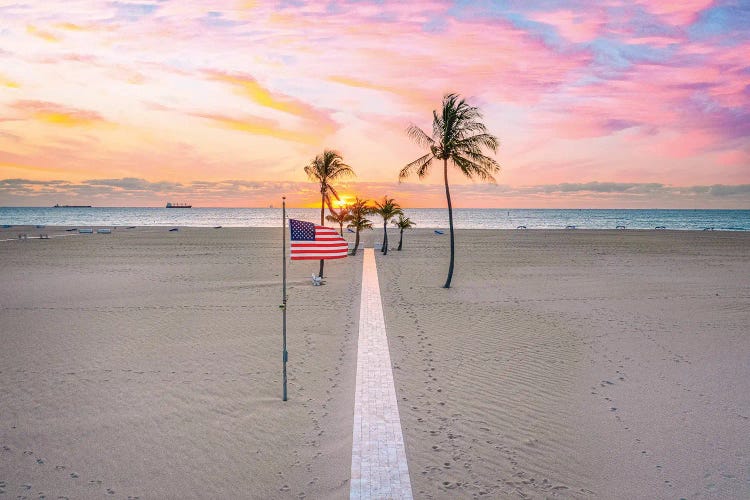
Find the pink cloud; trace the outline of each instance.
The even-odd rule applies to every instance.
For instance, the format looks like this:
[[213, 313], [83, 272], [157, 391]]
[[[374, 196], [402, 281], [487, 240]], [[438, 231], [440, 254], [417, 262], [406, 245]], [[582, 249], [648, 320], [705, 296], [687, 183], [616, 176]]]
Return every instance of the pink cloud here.
[[602, 33], [608, 21], [606, 12], [603, 7], [595, 7], [582, 11], [564, 10], [535, 12], [530, 18], [538, 22], [544, 23], [554, 27], [563, 38], [572, 43], [579, 43], [591, 41]]
[[[450, 2], [403, 2], [305, 3], [281, 7], [269, 3], [219, 0], [208, 9], [194, 2], [159, 2], [153, 13], [136, 19], [116, 19], [116, 4], [81, 0], [67, 10], [49, 3], [20, 1], [2, 10], [9, 29], [1, 35], [0, 63], [5, 69], [0, 78], [0, 149], [12, 152], [14, 165], [42, 165], [77, 177], [81, 171], [112, 170], [114, 175], [145, 175], [147, 168], [166, 176], [199, 178], [205, 170], [216, 176], [257, 178], [303, 178], [300, 168], [322, 145], [342, 149], [367, 180], [388, 179], [416, 153], [402, 132], [410, 122], [429, 130], [432, 112], [445, 92], [457, 91], [484, 111], [486, 121], [504, 142], [498, 158], [506, 168], [499, 181], [509, 178], [516, 184], [532, 184], [548, 175], [559, 181], [636, 178], [680, 180], [721, 173], [738, 178], [748, 162], [743, 146], [750, 136], [750, 73], [746, 72], [749, 44], [738, 39], [691, 41], [688, 28], [711, 2], [660, 0], [575, 4], [544, 13], [522, 2], [496, 4], [492, 12], [481, 3], [459, 10]], [[263, 160], [251, 171], [242, 166], [260, 156]], [[76, 136], [86, 136], [84, 145], [69, 141]], [[658, 165], [643, 172], [641, 165], [655, 161]], [[116, 118], [118, 127], [100, 126]]]
[[[726, 151], [718, 155], [717, 156], [717, 161], [722, 165], [736, 167], [747, 167], [750, 163], [750, 147], [742, 150], [741, 149]], [[747, 172], [747, 177], [750, 178], [750, 172]]]
[[693, 23], [697, 18], [700, 11], [709, 7], [715, 2], [711, 0], [642, 0], [636, 3], [642, 6], [648, 11], [661, 18], [667, 23], [672, 25], [685, 27]]

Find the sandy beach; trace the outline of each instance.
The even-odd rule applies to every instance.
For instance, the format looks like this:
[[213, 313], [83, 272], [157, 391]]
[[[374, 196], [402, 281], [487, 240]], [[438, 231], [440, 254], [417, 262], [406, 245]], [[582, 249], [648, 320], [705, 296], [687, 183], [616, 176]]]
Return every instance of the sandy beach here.
[[379, 261], [396, 382], [415, 498], [511, 497], [676, 498], [750, 498], [750, 244], [750, 233], [573, 231], [461, 231], [458, 238], [457, 270], [451, 291], [440, 289], [447, 268], [447, 235], [410, 234], [405, 249]]
[[6, 496], [89, 498], [113, 495], [117, 498], [317, 498], [348, 496], [355, 353], [361, 260], [347, 259], [330, 266], [324, 295], [309, 285], [313, 263], [289, 265], [289, 401], [281, 402], [281, 229], [184, 229], [169, 233], [167, 228], [117, 229], [110, 235], [98, 234], [51, 238], [62, 232], [46, 229], [51, 239], [3, 242], [0, 246], [2, 286], [0, 372], [0, 480]]
[[[452, 290], [442, 289], [448, 261], [448, 236], [421, 229], [406, 232], [403, 251], [377, 257], [378, 274], [414, 498], [749, 498], [750, 486], [750, 233], [650, 231], [461, 230], [457, 236], [457, 265]], [[310, 286], [317, 262], [292, 262], [289, 267], [289, 401], [281, 402], [281, 228], [181, 228], [145, 227], [84, 236], [46, 227], [50, 239], [17, 240], [17, 232], [37, 236], [38, 228], [2, 229], [0, 247], [0, 489], [7, 498], [348, 498], [362, 255], [326, 263], [326, 286]], [[365, 244], [380, 240], [381, 230], [365, 234]], [[398, 244], [398, 232], [391, 230], [391, 245]]]

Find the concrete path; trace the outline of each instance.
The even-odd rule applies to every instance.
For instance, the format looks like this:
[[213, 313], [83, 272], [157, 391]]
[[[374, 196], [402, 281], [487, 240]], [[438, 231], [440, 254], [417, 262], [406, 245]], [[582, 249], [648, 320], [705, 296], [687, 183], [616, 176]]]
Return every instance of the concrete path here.
[[350, 499], [413, 499], [394, 384], [374, 253], [372, 248], [364, 248], [361, 298], [353, 434]]

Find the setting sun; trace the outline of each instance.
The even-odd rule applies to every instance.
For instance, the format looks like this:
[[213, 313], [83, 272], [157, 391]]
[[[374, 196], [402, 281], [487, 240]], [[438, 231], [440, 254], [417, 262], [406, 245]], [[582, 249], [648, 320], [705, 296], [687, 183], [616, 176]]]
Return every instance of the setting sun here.
[[334, 203], [334, 207], [339, 209], [351, 204], [353, 199], [353, 197], [348, 195], [342, 195], [339, 200], [335, 200]]

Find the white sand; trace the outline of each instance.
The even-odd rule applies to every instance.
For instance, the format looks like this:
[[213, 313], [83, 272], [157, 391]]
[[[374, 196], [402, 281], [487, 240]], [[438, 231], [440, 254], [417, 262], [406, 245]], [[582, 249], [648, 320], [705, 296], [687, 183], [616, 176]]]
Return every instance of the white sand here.
[[[416, 498], [524, 497], [671, 498], [750, 498], [750, 234], [653, 231], [460, 231], [454, 289], [441, 289], [447, 267], [448, 236], [417, 229], [406, 233], [404, 250], [376, 258], [413, 489]], [[112, 495], [118, 498], [348, 498], [361, 256], [326, 263], [327, 285], [313, 288], [308, 280], [318, 263], [291, 263], [289, 299], [290, 401], [281, 403], [280, 229], [192, 229], [141, 228], [94, 235], [0, 242], [0, 489], [5, 496], [91, 498]], [[383, 233], [375, 231], [364, 238], [370, 243]]]
[[172, 234], [165, 227], [130, 230], [118, 229], [112, 234], [0, 243], [0, 282], [2, 347], [0, 353], [0, 488], [6, 496], [92, 498], [112, 493], [118, 498], [254, 498], [347, 497], [351, 456], [351, 428], [356, 341], [361, 257], [327, 264], [329, 283], [323, 287], [310, 287], [308, 278], [318, 263], [291, 263], [289, 278], [289, 402], [281, 402], [281, 229], [184, 229]]
[[507, 497], [686, 498], [750, 498], [750, 233], [640, 232], [577, 231], [465, 231], [458, 234], [457, 267], [452, 290], [441, 289], [447, 270], [447, 237], [423, 232], [408, 233], [404, 251], [378, 260], [386, 310], [398, 395], [415, 498]]

